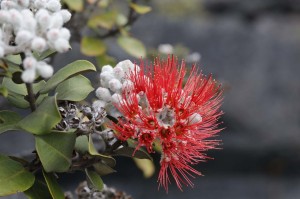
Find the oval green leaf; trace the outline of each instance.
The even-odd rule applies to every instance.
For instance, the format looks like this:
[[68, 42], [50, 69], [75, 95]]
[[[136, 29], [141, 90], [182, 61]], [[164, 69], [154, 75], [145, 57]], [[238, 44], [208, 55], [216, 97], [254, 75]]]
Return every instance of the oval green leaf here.
[[130, 3], [130, 7], [136, 12], [139, 14], [145, 14], [151, 11], [152, 9], [150, 6], [140, 5], [134, 3]]
[[0, 196], [4, 196], [12, 194], [19, 192], [22, 192], [30, 188], [33, 184], [35, 180], [35, 178], [33, 174], [29, 172], [19, 163], [5, 156], [1, 155], [0, 156]]
[[42, 182], [41, 181], [36, 179], [34, 185], [29, 189], [24, 192], [24, 194], [28, 197], [26, 198], [33, 199], [52, 199], [52, 197], [46, 184]]
[[50, 90], [54, 88], [60, 83], [66, 79], [78, 73], [89, 71], [96, 71], [96, 69], [94, 65], [90, 62], [85, 60], [78, 60], [69, 64], [62, 68], [53, 75], [47, 82], [43, 89], [40, 90], [40, 93], [46, 93], [50, 91]]
[[65, 199], [64, 194], [62, 190], [56, 180], [55, 176], [51, 173], [47, 173], [44, 171], [43, 170], [43, 174], [49, 190], [51, 195], [53, 199]]
[[91, 37], [83, 37], [81, 41], [81, 52], [84, 54], [88, 56], [98, 56], [104, 54], [106, 51], [106, 47], [105, 43], [101, 40], [97, 38]]
[[70, 9], [78, 12], [82, 11], [84, 7], [84, 3], [83, 0], [63, 0], [63, 4], [64, 2], [68, 7]]
[[103, 163], [100, 162], [93, 165], [93, 166], [96, 172], [101, 176], [107, 175], [113, 173], [117, 171], [113, 169], [109, 166]]
[[19, 128], [16, 125], [21, 119], [20, 115], [12, 111], [4, 110], [2, 111], [0, 111], [0, 134], [7, 131], [12, 130], [16, 130]]
[[50, 133], [52, 128], [61, 121], [61, 117], [57, 107], [56, 98], [55, 96], [51, 97], [46, 97], [42, 102], [38, 108], [33, 112], [19, 122], [18, 125], [20, 128], [30, 133], [38, 135], [46, 134]]
[[87, 153], [89, 149], [88, 150], [89, 145], [88, 138], [86, 135], [80, 135], [82, 136], [78, 136], [76, 139], [75, 148], [75, 150], [81, 154], [83, 154]]
[[90, 185], [92, 185], [93, 188], [99, 190], [97, 191], [102, 191], [104, 184], [101, 178], [95, 171], [90, 171], [92, 170], [85, 169], [86, 177], [87, 175], [87, 180]]
[[55, 132], [50, 134], [40, 136], [36, 136], [35, 141], [36, 149], [43, 166], [46, 172], [67, 172], [71, 164], [71, 160], [72, 154], [74, 148], [76, 136], [74, 133]]
[[56, 90], [55, 91], [57, 94], [57, 100], [80, 101], [81, 101], [85, 99], [91, 91], [95, 90], [94, 89], [91, 84], [90, 80], [85, 77], [81, 75], [78, 75], [76, 76], [66, 80], [57, 86]]
[[98, 156], [108, 165], [112, 167], [114, 167], [116, 163], [115, 159], [110, 156], [102, 155], [104, 154], [99, 154], [97, 150], [96, 150], [92, 140], [92, 136], [90, 133], [89, 138], [89, 143], [88, 148], [90, 156], [91, 155]]
[[137, 150], [135, 148], [129, 147], [123, 147], [119, 149], [118, 149], [114, 151], [113, 150], [113, 155], [120, 156], [132, 157], [140, 159], [147, 159], [152, 160], [152, 157], [145, 151], [141, 149]]
[[4, 96], [5, 97], [9, 96], [8, 95], [8, 91], [4, 86], [0, 85], [0, 95]]
[[116, 22], [117, 12], [113, 11], [109, 11], [111, 12], [106, 12], [102, 14], [102, 13], [98, 15], [95, 15], [90, 18], [88, 22], [88, 26], [91, 28], [96, 29], [100, 27], [103, 28], [108, 29], [112, 29]]
[[141, 159], [133, 158], [134, 161], [139, 169], [142, 171], [145, 178], [149, 178], [152, 177], [155, 172], [155, 167], [152, 161], [151, 161], [147, 159]]
[[117, 41], [117, 42], [122, 49], [129, 54], [133, 56], [138, 58], [145, 57], [146, 55], [146, 49], [143, 43], [135, 38], [130, 37], [126, 36], [120, 36]]

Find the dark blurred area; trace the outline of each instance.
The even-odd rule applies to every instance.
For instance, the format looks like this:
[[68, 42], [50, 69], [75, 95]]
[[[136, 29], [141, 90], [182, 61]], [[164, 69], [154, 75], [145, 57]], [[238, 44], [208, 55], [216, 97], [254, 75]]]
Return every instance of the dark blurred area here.
[[[216, 79], [222, 83], [225, 89], [225, 98], [222, 108], [225, 113], [222, 119], [226, 128], [218, 137], [223, 141], [222, 150], [209, 151], [208, 155], [215, 158], [197, 166], [204, 176], [193, 179], [195, 185], [194, 189], [186, 188], [183, 193], [179, 191], [174, 183], [170, 187], [170, 191], [168, 195], [163, 190], [157, 191], [157, 171], [153, 178], [144, 179], [141, 173], [130, 159], [126, 158], [117, 159], [117, 173], [104, 177], [104, 181], [109, 185], [125, 191], [130, 194], [136, 199], [170, 198], [237, 199], [295, 199], [300, 198], [300, 64], [300, 1], [296, 0], [188, 0], [155, 0], [150, 2], [153, 7], [153, 11], [137, 21], [132, 28], [132, 33], [149, 47], [155, 48], [162, 43], [177, 44], [183, 44], [193, 51], [201, 53], [201, 59], [198, 64], [206, 74], [212, 73]], [[10, 138], [10, 145], [16, 146], [14, 153], [20, 153], [19, 148], [24, 146], [24, 151], [29, 150], [33, 147], [32, 139], [18, 133], [14, 138]], [[65, 175], [61, 181], [67, 189], [73, 189], [84, 177], [80, 173], [73, 175]], [[62, 66], [70, 61], [77, 59], [80, 55], [74, 51], [57, 57], [54, 62], [58, 66]], [[120, 60], [129, 58], [116, 46], [110, 53]], [[0, 152], [7, 152], [7, 146], [6, 135], [1, 135], [0, 146]], [[78, 48], [78, 44], [74, 44], [73, 49]], [[20, 195], [9, 198], [23, 197]]]

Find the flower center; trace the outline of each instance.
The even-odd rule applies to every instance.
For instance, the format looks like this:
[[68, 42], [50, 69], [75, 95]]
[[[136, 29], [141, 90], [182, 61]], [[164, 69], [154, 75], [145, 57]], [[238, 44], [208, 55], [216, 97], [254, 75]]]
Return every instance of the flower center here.
[[157, 120], [160, 126], [164, 127], [166, 128], [171, 127], [175, 124], [176, 120], [175, 115], [176, 117], [174, 110], [170, 108], [165, 106], [165, 107], [161, 108], [163, 109], [158, 110], [158, 113], [156, 115]]

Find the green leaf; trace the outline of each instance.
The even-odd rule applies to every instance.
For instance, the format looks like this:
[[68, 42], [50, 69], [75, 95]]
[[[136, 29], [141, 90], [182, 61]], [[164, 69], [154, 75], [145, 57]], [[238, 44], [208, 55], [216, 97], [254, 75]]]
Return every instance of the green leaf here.
[[[2, 85], [6, 87], [8, 89], [9, 93], [11, 92], [25, 96], [27, 95], [27, 91], [26, 86], [23, 82], [23, 84], [17, 84], [10, 78], [5, 77], [4, 79], [3, 77]], [[33, 87], [33, 91], [35, 95], [38, 91], [40, 91], [45, 85], [47, 83], [43, 80], [39, 82], [32, 85]]]
[[68, 7], [69, 9], [79, 12], [83, 10], [84, 6], [84, 4], [83, 0], [62, 0], [64, 4], [65, 3]]
[[56, 132], [54, 133], [48, 134], [46, 135], [36, 136], [35, 141], [36, 149], [43, 166], [46, 172], [64, 172], [68, 171], [68, 170], [71, 165], [71, 161], [72, 153], [75, 143], [76, 135], [73, 133]]
[[81, 41], [81, 52], [86, 55], [89, 56], [96, 56], [104, 54], [106, 51], [106, 47], [105, 43], [101, 40], [97, 38], [91, 37], [83, 37]]
[[3, 110], [4, 111], [0, 111], [0, 134], [7, 131], [12, 130], [17, 130], [18, 128], [17, 129], [16, 125], [21, 119], [20, 115], [16, 113], [11, 111]]
[[147, 159], [141, 159], [133, 158], [133, 159], [137, 166], [143, 173], [145, 178], [149, 178], [152, 177], [155, 172], [155, 167], [152, 161], [151, 161]]
[[50, 133], [52, 128], [61, 121], [61, 117], [57, 107], [56, 98], [55, 96], [51, 97], [47, 97], [40, 105], [36, 110], [23, 119], [18, 123], [18, 126], [22, 129], [33, 134], [40, 135], [46, 134]]
[[50, 91], [50, 90], [54, 88], [60, 83], [66, 79], [70, 77], [75, 75], [75, 74], [87, 71], [96, 71], [96, 69], [94, 65], [91, 62], [83, 60], [78, 60], [69, 64], [62, 68], [53, 75], [47, 82], [44, 88], [40, 90], [40, 93], [46, 93]]
[[58, 85], [55, 91], [57, 94], [57, 100], [79, 101], [81, 101], [85, 99], [91, 91], [95, 90], [94, 89], [91, 84], [90, 80], [85, 77], [81, 75], [77, 75], [77, 76], [71, 78], [65, 81]]
[[149, 6], [139, 5], [134, 3], [130, 3], [130, 7], [136, 12], [139, 14], [145, 14], [151, 11], [153, 9]]
[[29, 107], [30, 106], [28, 102], [28, 101], [25, 100], [23, 95], [17, 94], [13, 92], [9, 92], [8, 96], [7, 98], [10, 103], [16, 107], [19, 108], [25, 109]]
[[97, 189], [98, 191], [102, 191], [104, 183], [103, 182], [101, 178], [95, 171], [90, 171], [92, 170], [85, 169], [85, 172], [87, 177], [87, 181], [91, 184], [93, 188]]
[[6, 60], [17, 65], [19, 65], [23, 62], [22, 61], [20, 54], [16, 54], [18, 55], [7, 55], [5, 58]]
[[113, 155], [120, 156], [132, 157], [140, 159], [147, 159], [152, 160], [152, 157], [145, 151], [141, 149], [137, 150], [134, 149], [136, 148], [128, 147], [123, 147], [119, 149], [118, 149], [114, 151], [113, 150]]
[[64, 194], [62, 190], [56, 180], [55, 176], [51, 173], [47, 173], [44, 171], [43, 170], [43, 174], [49, 190], [51, 195], [53, 199], [65, 199]]
[[4, 196], [12, 194], [19, 192], [22, 192], [28, 189], [33, 185], [35, 178], [33, 174], [29, 172], [19, 163], [5, 156], [1, 155], [0, 156], [0, 196]]
[[52, 49], [49, 49], [41, 53], [35, 52], [33, 54], [35, 58], [39, 61], [43, 60], [57, 53], [58, 52]]
[[90, 133], [89, 138], [89, 144], [88, 148], [90, 155], [98, 156], [108, 165], [112, 167], [114, 167], [116, 163], [114, 158], [110, 157], [112, 156], [108, 156], [101, 154], [99, 154], [95, 148], [95, 147], [92, 140], [92, 136]]
[[120, 36], [117, 40], [117, 42], [119, 45], [121, 47], [129, 54], [133, 56], [138, 58], [145, 57], [146, 55], [146, 51], [145, 47], [142, 42], [134, 38], [126, 36]]
[[109, 11], [111, 12], [106, 12], [103, 14], [96, 15], [91, 17], [88, 22], [88, 26], [91, 28], [96, 29], [100, 27], [103, 28], [108, 29], [112, 29], [116, 22], [117, 12], [113, 11]]
[[33, 199], [52, 199], [52, 197], [46, 184], [41, 181], [36, 179], [34, 185], [29, 189], [24, 192], [24, 194], [28, 197], [26, 198]]
[[6, 89], [7, 88], [1, 85], [0, 86], [0, 95], [4, 96], [5, 97], [9, 96], [8, 95], [8, 90]]
[[100, 68], [105, 65], [112, 65], [112, 66], [116, 65], [116, 62], [115, 58], [112, 57], [106, 54], [102, 55], [96, 57], [97, 65], [101, 67], [97, 67]]
[[88, 138], [86, 135], [80, 135], [82, 136], [78, 136], [76, 139], [75, 148], [75, 150], [81, 154], [86, 154], [84, 153], [88, 152], [89, 149], [88, 148], [89, 145]]
[[93, 165], [93, 166], [96, 172], [101, 176], [107, 175], [113, 173], [117, 171], [113, 169], [109, 166], [103, 163], [100, 162]]

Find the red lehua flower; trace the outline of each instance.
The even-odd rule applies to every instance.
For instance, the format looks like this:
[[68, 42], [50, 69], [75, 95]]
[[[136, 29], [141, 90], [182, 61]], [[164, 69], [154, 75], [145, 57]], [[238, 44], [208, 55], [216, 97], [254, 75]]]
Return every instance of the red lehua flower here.
[[169, 175], [171, 174], [180, 190], [182, 190], [182, 184], [193, 186], [190, 178], [202, 174], [196, 170], [191, 166], [209, 158], [204, 153], [209, 149], [215, 149], [219, 142], [218, 140], [207, 140], [214, 137], [222, 130], [218, 128], [218, 120], [222, 112], [219, 110], [222, 99], [222, 90], [218, 84], [213, 79], [211, 75], [207, 77], [197, 71], [196, 66], [193, 66], [189, 75], [186, 80], [186, 68], [183, 60], [179, 66], [177, 59], [169, 57], [166, 61], [156, 59], [152, 67], [145, 67], [142, 62], [140, 71], [137, 68], [127, 77], [134, 85], [122, 91], [122, 99], [117, 106], [118, 110], [124, 115], [124, 119], [119, 119], [119, 124], [112, 124], [112, 128], [118, 132], [117, 135], [121, 140], [134, 139], [139, 143], [137, 149], [142, 146], [146, 147], [149, 152], [153, 152], [153, 148], [154, 142], [162, 145], [161, 166], [158, 179], [159, 185], [164, 187], [168, 192], [168, 185], [170, 181]]

